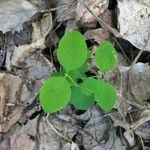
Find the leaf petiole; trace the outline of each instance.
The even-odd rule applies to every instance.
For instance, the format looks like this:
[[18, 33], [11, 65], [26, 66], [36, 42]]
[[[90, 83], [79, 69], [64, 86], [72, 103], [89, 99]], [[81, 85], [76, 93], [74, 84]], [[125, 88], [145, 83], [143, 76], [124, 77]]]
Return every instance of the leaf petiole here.
[[66, 73], [65, 74], [65, 78], [68, 77], [70, 79], [74, 86], [79, 87], [79, 85], [77, 85], [71, 77]]

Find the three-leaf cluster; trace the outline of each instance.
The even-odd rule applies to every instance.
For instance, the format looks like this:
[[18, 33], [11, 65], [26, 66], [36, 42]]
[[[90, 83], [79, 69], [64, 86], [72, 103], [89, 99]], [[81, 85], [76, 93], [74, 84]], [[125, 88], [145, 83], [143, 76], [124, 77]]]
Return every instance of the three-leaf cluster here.
[[[54, 74], [49, 79], [45, 80], [40, 90], [40, 103], [42, 107], [45, 112], [50, 113], [56, 112], [64, 108], [69, 103], [73, 105], [76, 109], [80, 109], [85, 110], [92, 106], [96, 100], [96, 102], [105, 112], [109, 112], [113, 107], [117, 98], [117, 93], [115, 88], [110, 84], [100, 78], [88, 77], [84, 74], [87, 72], [87, 61], [89, 56], [89, 52], [84, 38], [80, 32], [76, 31], [72, 31], [65, 34], [60, 41], [57, 51], [57, 57], [63, 69], [63, 71]], [[95, 55], [95, 59], [98, 67], [100, 69], [101, 73], [105, 73], [112, 70], [116, 67], [118, 60], [116, 51], [112, 44], [108, 41], [104, 41], [98, 47]]]

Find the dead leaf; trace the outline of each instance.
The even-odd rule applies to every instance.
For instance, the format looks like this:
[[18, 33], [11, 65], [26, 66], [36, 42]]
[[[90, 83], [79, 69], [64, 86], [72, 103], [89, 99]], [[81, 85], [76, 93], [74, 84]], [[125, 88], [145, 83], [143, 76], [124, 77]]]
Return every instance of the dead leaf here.
[[34, 150], [35, 147], [36, 149], [36, 133], [37, 135], [36, 131], [37, 121], [38, 117], [34, 118], [36, 119], [28, 120], [28, 123], [26, 125], [22, 126], [21, 130], [20, 127], [17, 128], [15, 133], [11, 136], [10, 141], [10, 149], [13, 150], [20, 150], [20, 147], [23, 150]]
[[[38, 6], [38, 8], [40, 11], [48, 9], [53, 6], [51, 5], [54, 3], [56, 3], [57, 0], [41, 0], [43, 1], [39, 0], [28, 0], [35, 5], [37, 8]], [[55, 2], [53, 2], [53, 1], [54, 1]]]
[[[48, 33], [50, 30], [52, 26], [52, 16], [50, 12], [48, 13], [43, 13], [41, 18], [39, 19], [41, 20], [36, 20], [31, 23], [31, 24], [33, 28], [32, 36], [32, 40], [31, 44], [27, 44], [21, 45], [17, 47], [15, 45], [14, 50], [14, 51], [13, 55], [11, 59], [11, 64], [9, 64], [9, 62], [10, 61], [6, 60], [7, 64], [7, 68], [11, 68], [11, 65], [18, 67], [23, 63], [24, 65], [25, 60], [32, 55], [38, 51], [36, 50], [40, 50], [45, 48], [45, 37]], [[9, 54], [10, 53], [6, 54], [9, 55]], [[10, 59], [9, 57], [8, 59]]]
[[[94, 16], [90, 13], [80, 1], [78, 1], [76, 11], [76, 20], [78, 21], [82, 20], [80, 21], [85, 24], [90, 22], [94, 22], [96, 21]], [[96, 0], [98, 1], [92, 0], [86, 0], [85, 3], [93, 13], [97, 16], [101, 15], [106, 11], [108, 2], [107, 0]]]
[[120, 33], [123, 37], [125, 39], [132, 43], [134, 46], [141, 50], [150, 51], [150, 21], [149, 17], [150, 11], [150, 5], [149, 1], [150, 0], [146, 1], [141, 0], [139, 3], [139, 0], [128, 1], [124, 0], [123, 1], [119, 0], [118, 1], [118, 27], [120, 31]]
[[127, 131], [125, 131], [124, 134], [123, 134], [126, 139], [131, 147], [133, 147], [135, 144], [135, 137], [133, 133], [131, 131], [131, 133]]
[[73, 143], [68, 143], [60, 150], [79, 150], [79, 148], [76, 143], [72, 142]]
[[43, 120], [45, 119], [41, 119], [41, 121], [39, 127], [39, 136], [40, 134], [39, 141], [39, 149], [43, 149], [54, 150], [59, 150], [61, 149], [60, 140], [58, 137], [58, 136], [55, 132], [46, 122], [46, 121]]
[[130, 125], [131, 129], [133, 129], [133, 130], [137, 128], [143, 124], [149, 121], [150, 121], [150, 110], [144, 110], [141, 114], [139, 120], [135, 121], [137, 122], [132, 123], [131, 127]]
[[11, 110], [11, 114], [9, 114], [8, 118], [7, 116], [7, 121], [3, 122], [1, 125], [1, 131], [0, 132], [5, 133], [12, 128], [15, 123], [19, 120], [21, 116], [23, 111], [23, 107], [16, 107], [12, 112]]
[[109, 83], [110, 82], [116, 86], [118, 90], [118, 100], [116, 104], [116, 108], [120, 111], [122, 110], [124, 113], [129, 111], [130, 109], [131, 111], [132, 106], [134, 106], [141, 109], [144, 109], [144, 101], [148, 101], [150, 97], [150, 87], [149, 89], [150, 81], [150, 75], [149, 77], [150, 71], [150, 67], [148, 64], [140, 63], [140, 62], [130, 67], [126, 66], [119, 66], [119, 68], [110, 73], [106, 74], [105, 77], [105, 81], [106, 79]]
[[22, 45], [18, 47], [15, 47], [15, 49], [11, 60], [11, 64], [14, 66], [19, 67], [19, 65], [22, 63], [20, 62], [24, 62], [26, 58], [27, 58], [31, 55], [35, 53], [36, 53], [37, 49], [43, 49], [45, 47], [44, 43], [44, 39], [42, 38], [33, 43], [26, 45]]
[[4, 119], [4, 112], [3, 112], [5, 105], [6, 101], [5, 103], [6, 93], [5, 89], [6, 91], [5, 84], [4, 82], [0, 80], [0, 133], [2, 130], [1, 122], [2, 124], [5, 120]]
[[37, 13], [37, 8], [34, 7], [29, 1], [25, 0], [4, 0], [0, 1], [0, 30], [4, 32], [3, 33], [10, 31], [18, 31], [22, 29], [22, 24], [27, 21], [36, 13]]
[[59, 22], [71, 19], [74, 19], [75, 17], [75, 11], [76, 5], [75, 0], [61, 0], [60, 2], [59, 0], [57, 7], [59, 8], [57, 12], [57, 17], [58, 21], [61, 21]]
[[102, 28], [98, 28], [100, 29], [88, 30], [84, 35], [87, 40], [95, 39], [93, 40], [100, 44], [102, 41], [107, 40], [110, 38], [110, 33], [109, 32], [102, 29]]
[[32, 22], [31, 24], [33, 28], [32, 35], [32, 42], [36, 42], [37, 41], [43, 37], [43, 39], [46, 35], [47, 32], [48, 34], [48, 30], [49, 32], [52, 26], [52, 16], [51, 12], [46, 12], [48, 13], [43, 13], [41, 18]]
[[26, 86], [23, 82], [23, 81], [20, 77], [12, 75], [13, 74], [5, 73], [0, 73], [0, 110], [0, 117], [3, 121], [0, 122], [0, 132], [7, 132], [20, 118], [22, 114], [24, 108], [23, 104], [27, 101], [30, 96], [30, 92], [28, 90]]
[[39, 53], [35, 53], [37, 54], [32, 55], [26, 59], [25, 64], [26, 62], [26, 66], [31, 66], [26, 69], [27, 72], [29, 72], [25, 75], [28, 80], [30, 79], [31, 80], [42, 80], [49, 76], [51, 73], [55, 71], [55, 68], [52, 63], [41, 54]]

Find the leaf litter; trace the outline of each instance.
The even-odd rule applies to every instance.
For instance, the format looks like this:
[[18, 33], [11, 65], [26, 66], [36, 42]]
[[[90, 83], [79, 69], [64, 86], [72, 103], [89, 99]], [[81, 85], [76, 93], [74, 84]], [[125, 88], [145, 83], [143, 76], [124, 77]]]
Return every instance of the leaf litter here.
[[[149, 111], [150, 107], [149, 103], [150, 95], [149, 87], [150, 79], [149, 73], [150, 73], [149, 61], [145, 62], [143, 61], [132, 64], [126, 63], [125, 53], [132, 62], [132, 56], [135, 58], [140, 51], [136, 49], [150, 51], [148, 36], [149, 30], [148, 13], [144, 11], [149, 8], [149, 1], [144, 0], [139, 2], [135, 0], [131, 3], [124, 0], [122, 1], [118, 0], [118, 17], [119, 32], [115, 32], [114, 27], [114, 21], [112, 15], [117, 12], [107, 9], [110, 1], [97, 1], [89, 0], [84, 3], [90, 8], [86, 8], [82, 1], [65, 0], [48, 2], [45, 0], [42, 2], [38, 0], [32, 0], [28, 1], [24, 0], [19, 1], [15, 0], [6, 0], [4, 8], [4, 1], [0, 2], [1, 20], [0, 30], [3, 32], [0, 35], [0, 96], [0, 149], [4, 150], [11, 149], [19, 150], [21, 146], [23, 150], [45, 149], [52, 150], [71, 150], [88, 149], [92, 150], [107, 149], [119, 149], [149, 149], [149, 142], [150, 138], [149, 134], [150, 124], [150, 115]], [[115, 71], [105, 74], [104, 78], [118, 88], [118, 101], [114, 109], [111, 113], [105, 114], [101, 109], [96, 106], [91, 107], [85, 112], [75, 110], [70, 106], [56, 114], [45, 117], [43, 112], [39, 106], [38, 95], [40, 86], [45, 79], [50, 76], [52, 72], [56, 72], [58, 64], [50, 59], [50, 55], [56, 56], [53, 47], [56, 47], [58, 40], [52, 39], [54, 34], [60, 38], [66, 30], [80, 29], [89, 43], [89, 47], [94, 55], [97, 44], [104, 40], [113, 40], [116, 35], [132, 43], [134, 46], [130, 52], [124, 49], [120, 41], [119, 46], [123, 49], [124, 53], [118, 49], [118, 54], [120, 58], [118, 67]], [[88, 68], [90, 73], [99, 74], [96, 70], [96, 66], [90, 57]], [[106, 22], [109, 27], [104, 28], [104, 24], [97, 27], [97, 20], [95, 16], [98, 16], [102, 21]], [[130, 14], [130, 9], [134, 3], [135, 10], [134, 16]], [[141, 55], [140, 60], [144, 60], [144, 56], [150, 54], [145, 52]], [[125, 29], [123, 21], [133, 29]], [[47, 47], [47, 37], [51, 38], [49, 45]], [[124, 13], [125, 9], [125, 5], [129, 7], [128, 12]], [[113, 31], [115, 35], [111, 35], [109, 31]], [[142, 14], [143, 22], [139, 21]], [[50, 10], [55, 10], [57, 13], [50, 12]], [[136, 24], [139, 27], [134, 27], [136, 22], [140, 22]], [[89, 11], [90, 10], [94, 13], [94, 15]], [[122, 19], [126, 16], [126, 20]], [[136, 34], [132, 34], [133, 30]], [[16, 7], [12, 8], [13, 7], [16, 3]], [[3, 12], [6, 8], [6, 13]], [[141, 23], [145, 24], [142, 27]], [[18, 18], [16, 20], [11, 18]]]

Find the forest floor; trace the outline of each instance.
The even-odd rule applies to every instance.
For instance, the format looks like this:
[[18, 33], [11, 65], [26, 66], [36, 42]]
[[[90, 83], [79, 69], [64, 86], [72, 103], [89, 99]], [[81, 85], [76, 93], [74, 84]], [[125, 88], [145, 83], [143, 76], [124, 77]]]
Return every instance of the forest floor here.
[[[93, 0], [2, 0], [0, 3], [0, 94], [0, 150], [150, 150], [150, 55], [150, 2], [145, 0], [141, 1], [135, 0], [131, 2], [127, 0]], [[58, 44], [64, 33], [75, 29], [81, 32], [85, 38], [89, 49], [93, 54], [97, 47], [102, 41], [107, 40], [112, 42], [117, 51], [119, 59], [118, 65], [114, 71], [104, 74], [103, 78], [112, 84], [117, 88], [118, 96], [116, 104], [111, 112], [105, 113], [97, 104], [85, 111], [81, 110], [76, 110], [73, 106], [69, 105], [64, 109], [56, 113], [48, 115], [43, 111], [39, 103], [39, 90], [44, 80], [48, 78], [51, 74], [60, 70], [60, 66], [56, 56], [56, 51]], [[97, 75], [97, 70], [94, 61], [90, 57], [88, 68], [88, 74]]]

